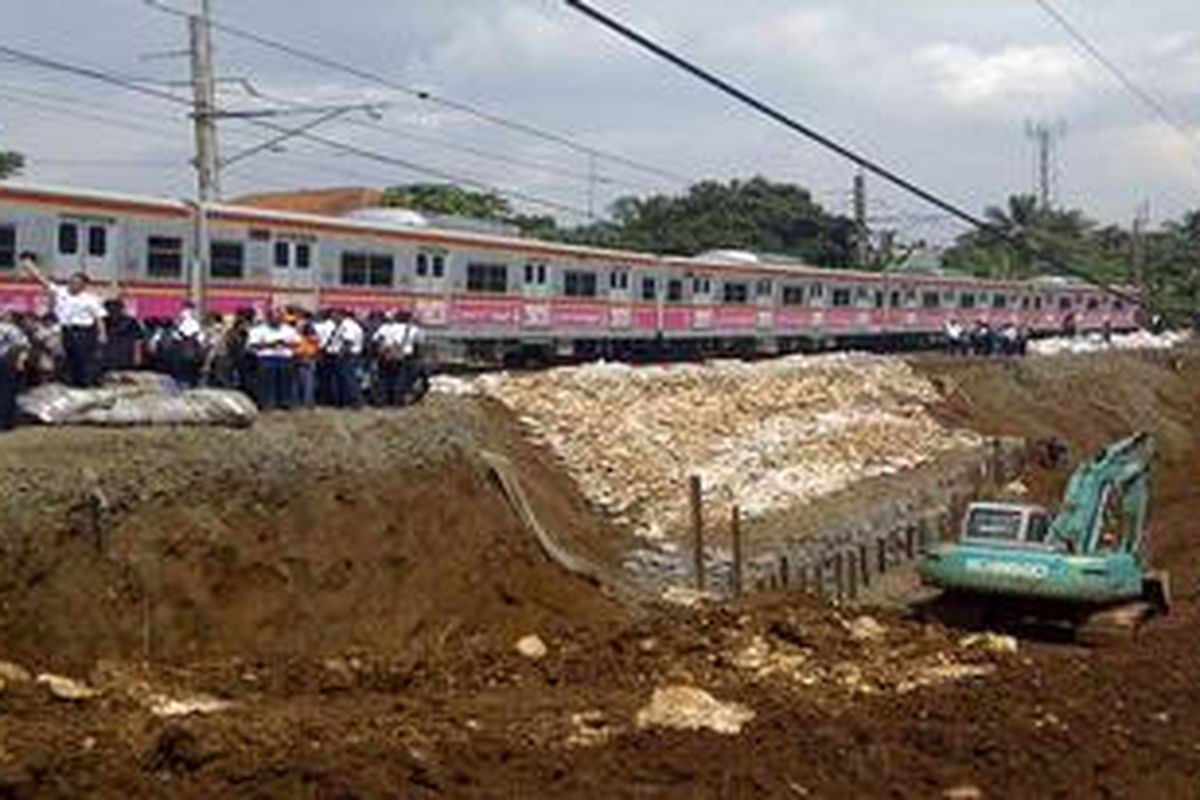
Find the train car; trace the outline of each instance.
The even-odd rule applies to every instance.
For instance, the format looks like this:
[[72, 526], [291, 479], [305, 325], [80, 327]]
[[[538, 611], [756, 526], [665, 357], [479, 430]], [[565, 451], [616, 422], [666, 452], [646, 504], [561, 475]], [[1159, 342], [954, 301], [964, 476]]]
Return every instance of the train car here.
[[[1088, 284], [1059, 279], [1012, 282], [956, 276], [830, 270], [727, 250], [686, 258], [560, 244], [519, 237], [435, 228], [374, 218], [328, 217], [225, 205], [206, 205], [203, 219], [210, 245], [207, 259], [196, 259], [200, 208], [188, 202], [70, 189], [0, 183], [0, 306], [42, 312], [46, 302], [38, 286], [16, 270], [19, 252], [34, 251], [54, 278], [82, 270], [109, 292], [120, 295], [134, 314], [147, 319], [169, 319], [200, 285], [206, 310], [220, 313], [291, 305], [314, 309], [339, 307], [362, 313], [402, 308], [413, 312], [445, 352], [475, 359], [500, 359], [517, 354], [533, 357], [677, 356], [790, 352], [819, 346], [910, 347], [930, 342], [952, 316], [963, 323], [1019, 324], [1035, 335], [1060, 330], [1069, 314], [1079, 330], [1133, 328], [1135, 308]], [[199, 260], [207, 264], [202, 277], [192, 273]]]

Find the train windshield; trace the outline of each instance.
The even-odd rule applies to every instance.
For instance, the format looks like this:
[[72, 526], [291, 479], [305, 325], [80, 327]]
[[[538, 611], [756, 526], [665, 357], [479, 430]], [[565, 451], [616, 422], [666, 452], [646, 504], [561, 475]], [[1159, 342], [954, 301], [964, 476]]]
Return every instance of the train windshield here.
[[1013, 509], [982, 508], [971, 509], [967, 524], [966, 538], [979, 540], [1021, 542], [1022, 511]]

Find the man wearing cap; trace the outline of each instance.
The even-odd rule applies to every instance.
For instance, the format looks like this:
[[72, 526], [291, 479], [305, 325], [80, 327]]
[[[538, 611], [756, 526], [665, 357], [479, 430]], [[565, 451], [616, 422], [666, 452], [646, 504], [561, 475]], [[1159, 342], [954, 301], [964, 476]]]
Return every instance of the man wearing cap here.
[[21, 257], [22, 267], [45, 288], [52, 301], [55, 315], [62, 328], [64, 354], [66, 362], [68, 384], [80, 388], [94, 386], [100, 378], [100, 352], [106, 338], [103, 321], [107, 313], [99, 296], [89, 290], [90, 279], [81, 271], [72, 275], [65, 286], [54, 282], [47, 278], [38, 267], [36, 254], [24, 253]]

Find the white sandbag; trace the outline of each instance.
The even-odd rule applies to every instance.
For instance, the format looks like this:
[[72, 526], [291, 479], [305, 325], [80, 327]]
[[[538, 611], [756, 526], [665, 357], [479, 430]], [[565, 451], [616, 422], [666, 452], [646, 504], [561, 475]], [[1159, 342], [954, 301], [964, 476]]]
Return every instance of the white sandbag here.
[[90, 425], [122, 427], [148, 425], [217, 425], [231, 427], [246, 427], [253, 424], [258, 412], [252, 400], [241, 392], [229, 390], [204, 389], [183, 391], [170, 378], [147, 373], [148, 377], [94, 389], [75, 389], [58, 384], [52, 384], [36, 388], [22, 395], [18, 402], [22, 413], [36, 421], [49, 425]]

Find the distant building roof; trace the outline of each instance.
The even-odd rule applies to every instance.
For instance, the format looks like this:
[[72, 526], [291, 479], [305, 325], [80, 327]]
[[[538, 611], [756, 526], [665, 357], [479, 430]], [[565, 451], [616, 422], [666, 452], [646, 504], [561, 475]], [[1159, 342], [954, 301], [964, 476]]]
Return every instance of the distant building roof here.
[[344, 216], [361, 209], [381, 205], [383, 193], [381, 189], [365, 187], [337, 187], [324, 189], [286, 191], [245, 195], [227, 202], [232, 205], [327, 216]]

